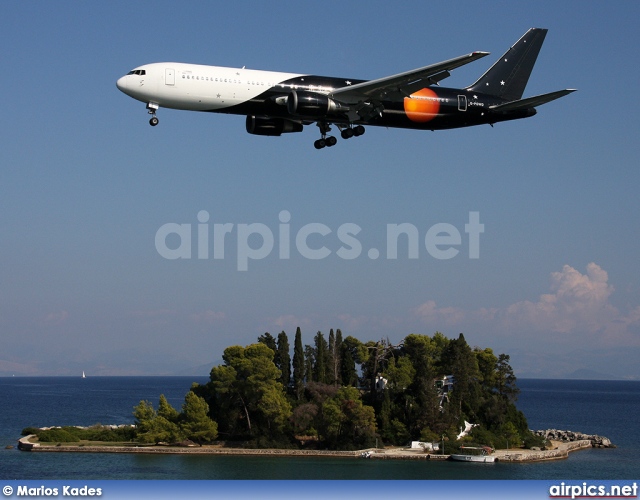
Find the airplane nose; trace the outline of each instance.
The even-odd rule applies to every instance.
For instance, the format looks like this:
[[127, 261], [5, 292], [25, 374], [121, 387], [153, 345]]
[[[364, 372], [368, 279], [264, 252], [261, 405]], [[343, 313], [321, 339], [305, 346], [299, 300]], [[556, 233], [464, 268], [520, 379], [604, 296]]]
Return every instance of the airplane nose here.
[[127, 86], [127, 78], [128, 77], [124, 76], [120, 78], [119, 78], [116, 83], [118, 89], [124, 92], [126, 90]]

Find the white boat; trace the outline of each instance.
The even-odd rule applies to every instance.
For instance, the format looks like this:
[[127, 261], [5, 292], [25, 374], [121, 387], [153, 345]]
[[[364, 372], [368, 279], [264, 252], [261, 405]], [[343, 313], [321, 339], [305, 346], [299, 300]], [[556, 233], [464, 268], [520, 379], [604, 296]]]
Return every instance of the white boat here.
[[464, 447], [460, 447], [461, 453], [450, 455], [450, 459], [457, 461], [470, 462], [491, 463], [495, 462], [495, 456], [491, 455], [492, 450], [488, 447]]
[[82, 373], [82, 377], [83, 379], [86, 378], [84, 370]]

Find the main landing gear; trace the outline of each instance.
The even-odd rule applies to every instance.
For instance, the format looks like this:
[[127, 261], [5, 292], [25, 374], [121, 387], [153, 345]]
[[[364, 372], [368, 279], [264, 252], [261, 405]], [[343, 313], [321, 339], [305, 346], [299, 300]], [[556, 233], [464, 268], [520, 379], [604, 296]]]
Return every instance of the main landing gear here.
[[[319, 128], [321, 133], [321, 138], [314, 142], [314, 147], [317, 149], [321, 149], [325, 147], [332, 147], [337, 143], [337, 139], [333, 136], [327, 136], [326, 134], [331, 131], [330, 123], [320, 122], [316, 124]], [[364, 126], [358, 125], [354, 127], [350, 126], [341, 130], [341, 137], [345, 140], [355, 136], [356, 137], [363, 135], [365, 131]]]
[[323, 122], [318, 122], [317, 125], [319, 127], [321, 134], [321, 138], [314, 142], [314, 147], [317, 149], [321, 149], [325, 147], [332, 147], [337, 143], [337, 139], [333, 136], [327, 136], [326, 134], [331, 131], [330, 124]]
[[151, 118], [148, 123], [152, 126], [154, 126], [158, 125], [159, 121], [159, 120], [156, 116], [156, 112], [159, 108], [159, 105], [158, 105], [154, 103], [147, 103], [146, 109], [147, 109], [149, 114], [153, 116]]
[[357, 127], [350, 127], [346, 128], [341, 131], [341, 137], [344, 139], [348, 139], [352, 137], [358, 137], [364, 134], [365, 130], [364, 126], [360, 125], [355, 126]]

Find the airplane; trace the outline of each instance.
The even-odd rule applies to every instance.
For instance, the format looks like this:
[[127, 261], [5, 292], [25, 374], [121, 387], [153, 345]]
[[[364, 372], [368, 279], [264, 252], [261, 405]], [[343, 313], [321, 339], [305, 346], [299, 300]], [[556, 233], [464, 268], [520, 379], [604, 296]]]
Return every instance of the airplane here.
[[532, 27], [473, 84], [461, 89], [439, 87], [440, 82], [450, 76], [452, 70], [487, 56], [488, 52], [477, 51], [438, 63], [374, 80], [349, 79], [301, 74], [190, 64], [175, 62], [155, 63], [139, 66], [117, 80], [117, 88], [129, 96], [146, 104], [152, 127], [160, 123], [155, 113], [161, 108], [246, 115], [246, 131], [251, 134], [266, 136], [279, 136], [284, 133], [301, 132], [306, 125], [317, 124], [321, 137], [313, 143], [316, 149], [334, 146], [338, 140], [329, 133], [334, 124], [344, 140], [365, 133], [365, 125], [413, 129], [438, 130], [497, 123], [536, 115], [536, 107], [571, 93], [576, 89], [566, 89], [526, 98], [521, 98], [548, 30]]

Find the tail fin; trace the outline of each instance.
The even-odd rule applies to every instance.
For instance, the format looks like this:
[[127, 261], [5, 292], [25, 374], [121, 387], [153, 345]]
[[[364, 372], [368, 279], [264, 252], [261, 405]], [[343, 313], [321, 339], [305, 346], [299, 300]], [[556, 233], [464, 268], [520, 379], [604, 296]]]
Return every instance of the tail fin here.
[[531, 28], [483, 75], [472, 85], [466, 88], [473, 92], [480, 92], [493, 95], [511, 101], [520, 99], [523, 93], [546, 35], [548, 29]]

